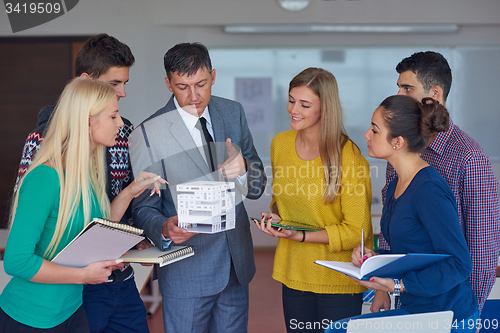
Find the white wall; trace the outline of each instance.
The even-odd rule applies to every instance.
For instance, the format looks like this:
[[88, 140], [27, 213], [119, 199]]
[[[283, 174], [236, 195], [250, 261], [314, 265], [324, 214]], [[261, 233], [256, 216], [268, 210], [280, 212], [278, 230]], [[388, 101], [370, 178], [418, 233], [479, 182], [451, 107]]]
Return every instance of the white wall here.
[[[168, 92], [165, 86], [162, 59], [165, 52], [176, 43], [188, 41], [200, 41], [209, 47], [290, 46], [354, 46], [455, 45], [500, 45], [500, 0], [369, 0], [349, 1], [344, 0], [328, 1], [313, 0], [307, 9], [298, 13], [288, 12], [280, 8], [276, 0], [193, 0], [175, 1], [151, 0], [147, 1], [125, 0], [86, 0], [80, 2], [68, 13], [52, 21], [13, 35], [6, 12], [0, 9], [0, 37], [38, 36], [89, 35], [105, 32], [116, 37], [130, 46], [137, 60], [131, 71], [131, 80], [128, 87], [128, 97], [120, 106], [123, 114], [136, 124], [152, 112], [165, 104]], [[387, 23], [450, 23], [459, 24], [459, 32], [451, 34], [329, 34], [323, 33], [278, 35], [280, 34], [257, 35], [225, 34], [222, 29], [223, 24], [244, 24], [298, 23]]]
[[[172, 1], [152, 0], [148, 1], [126, 0], [85, 0], [79, 2], [73, 10], [51, 22], [13, 35], [5, 11], [0, 10], [0, 37], [86, 35], [92, 35], [105, 32], [116, 37], [130, 46], [136, 58], [136, 63], [131, 70], [131, 80], [127, 87], [128, 97], [120, 102], [121, 113], [136, 124], [165, 104], [170, 94], [164, 83], [163, 54], [176, 43], [188, 41], [199, 41], [210, 47], [259, 47], [358, 46], [407, 46], [432, 45], [438, 46], [489, 45], [500, 45], [500, 0], [391, 0], [327, 1], [313, 0], [307, 9], [298, 13], [286, 12], [279, 7], [276, 0], [196, 0]], [[356, 34], [348, 33], [330, 34], [324, 33], [283, 35], [279, 34], [253, 35], [227, 34], [223, 32], [223, 24], [269, 24], [273, 23], [294, 24], [328, 23], [343, 24], [424, 24], [447, 23], [460, 25], [458, 32], [450, 34]], [[267, 210], [271, 198], [267, 196], [255, 202], [247, 203], [251, 216], [256, 216], [263, 210]], [[379, 195], [383, 182], [385, 165], [377, 163], [379, 175], [372, 178], [374, 198]], [[255, 246], [272, 246], [276, 241], [255, 233]], [[500, 176], [500, 164], [496, 163], [494, 167], [496, 175]], [[374, 206], [374, 212], [379, 211], [379, 206]]]

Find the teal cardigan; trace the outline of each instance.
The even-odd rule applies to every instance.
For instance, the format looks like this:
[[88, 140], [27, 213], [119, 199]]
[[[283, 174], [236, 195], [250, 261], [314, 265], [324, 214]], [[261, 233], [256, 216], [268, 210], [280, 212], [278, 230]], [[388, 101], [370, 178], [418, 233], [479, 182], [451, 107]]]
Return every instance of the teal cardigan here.
[[[42, 257], [52, 238], [57, 220], [59, 205], [60, 184], [56, 170], [42, 164], [27, 175], [19, 191], [19, 202], [13, 224], [9, 235], [4, 258], [4, 267], [7, 274], [13, 277], [0, 295], [0, 306], [5, 313], [15, 320], [23, 324], [38, 328], [51, 328], [60, 324], [69, 318], [82, 304], [82, 285], [76, 284], [45, 284], [28, 281], [38, 273], [43, 261]], [[83, 207], [81, 202], [75, 214], [70, 222], [71, 227], [66, 229], [56, 252], [60, 251], [84, 228]], [[91, 218], [102, 216], [94, 193], [92, 191], [91, 210]]]

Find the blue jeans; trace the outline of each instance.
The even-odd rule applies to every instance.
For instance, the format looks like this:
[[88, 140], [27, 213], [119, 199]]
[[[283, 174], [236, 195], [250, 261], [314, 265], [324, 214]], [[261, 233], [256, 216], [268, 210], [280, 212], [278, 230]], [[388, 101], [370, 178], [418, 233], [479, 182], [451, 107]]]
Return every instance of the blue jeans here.
[[44, 329], [37, 328], [25, 325], [13, 319], [9, 316], [0, 308], [0, 332], [6, 332], [41, 333], [89, 333], [89, 329], [85, 312], [84, 307], [80, 306], [75, 313], [62, 323], [52, 328]]
[[[329, 328], [325, 330], [325, 333], [346, 332], [348, 320], [360, 319], [377, 318], [393, 316], [406, 315], [410, 314], [409, 312], [403, 309], [397, 309], [393, 310], [371, 313], [344, 319], [331, 324]], [[477, 310], [474, 314], [460, 322], [452, 322], [451, 333], [475, 333], [477, 328], [476, 325], [477, 320], [479, 317], [479, 311]]]
[[94, 285], [85, 285], [83, 293], [83, 303], [87, 317], [91, 333], [149, 333], [146, 314], [146, 309], [137, 289], [134, 279], [132, 278], [125, 281], [114, 284], [105, 283]]

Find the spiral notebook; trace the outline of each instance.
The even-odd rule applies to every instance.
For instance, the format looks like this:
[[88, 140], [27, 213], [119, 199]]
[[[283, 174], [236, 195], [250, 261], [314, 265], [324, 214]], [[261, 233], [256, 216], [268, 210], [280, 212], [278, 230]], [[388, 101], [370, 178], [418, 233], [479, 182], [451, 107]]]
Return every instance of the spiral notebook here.
[[138, 250], [131, 250], [125, 255], [120, 258], [125, 262], [152, 263], [159, 264], [160, 267], [167, 265], [186, 258], [194, 255], [194, 248], [191, 246], [172, 246], [171, 250], [163, 251], [160, 250], [156, 247], [151, 247], [140, 251]]
[[52, 262], [62, 265], [74, 267], [84, 267], [90, 263], [105, 260], [118, 259], [126, 252], [144, 239], [143, 230], [127, 225], [100, 219], [94, 219], [60, 252], [52, 260]]

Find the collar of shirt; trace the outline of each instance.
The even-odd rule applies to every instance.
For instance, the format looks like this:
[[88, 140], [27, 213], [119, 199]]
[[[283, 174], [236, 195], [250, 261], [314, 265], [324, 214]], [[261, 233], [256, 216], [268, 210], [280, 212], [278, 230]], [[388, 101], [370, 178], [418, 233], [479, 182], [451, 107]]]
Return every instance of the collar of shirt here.
[[[176, 108], [184, 122], [192, 137], [196, 144], [200, 148], [200, 152], [206, 163], [207, 162], [205, 154], [201, 147], [203, 146], [201, 138], [202, 133], [198, 130], [195, 126], [199, 118], [187, 112], [181, 108], [174, 95], [174, 103]], [[207, 106], [201, 116], [207, 120], [207, 129], [210, 134], [215, 141], [210, 115]], [[235, 177], [241, 186], [247, 187], [247, 177], [248, 173], [246, 173], [242, 176]]]
[[[174, 103], [176, 108], [184, 122], [187, 128], [193, 137], [200, 132], [195, 128], [196, 124], [199, 119], [199, 117], [193, 115], [187, 112], [181, 108], [174, 95]], [[208, 109], [208, 105], [203, 112], [201, 116], [205, 118], [207, 122], [207, 129], [213, 139], [214, 137], [210, 115]]]
[[428, 149], [430, 149], [436, 152], [437, 154], [442, 155], [444, 151], [446, 144], [450, 139], [452, 135], [452, 133], [456, 127], [450, 117], [450, 126], [448, 131], [438, 133], [437, 137], [433, 140], [431, 142], [428, 147]]

